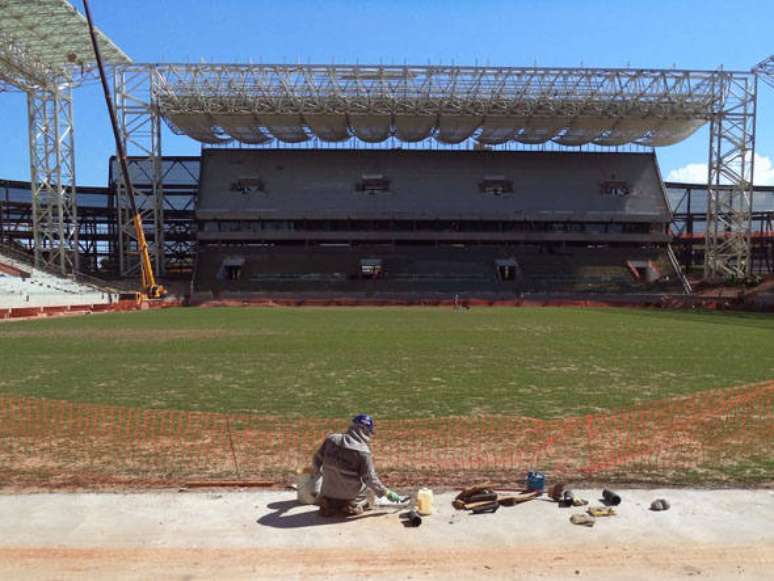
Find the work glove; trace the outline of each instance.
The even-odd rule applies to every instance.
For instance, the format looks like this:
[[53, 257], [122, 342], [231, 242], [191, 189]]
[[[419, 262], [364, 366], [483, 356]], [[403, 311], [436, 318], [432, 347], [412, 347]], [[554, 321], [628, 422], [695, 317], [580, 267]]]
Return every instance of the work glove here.
[[389, 501], [395, 503], [401, 502], [401, 498], [400, 495], [395, 492], [391, 490], [387, 490], [386, 494], [385, 495], [388, 500]]

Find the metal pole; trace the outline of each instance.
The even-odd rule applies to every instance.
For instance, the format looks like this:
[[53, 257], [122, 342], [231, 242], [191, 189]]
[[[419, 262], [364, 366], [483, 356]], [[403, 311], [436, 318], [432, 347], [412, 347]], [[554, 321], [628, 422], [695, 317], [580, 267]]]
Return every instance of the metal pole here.
[[106, 104], [108, 109], [123, 178], [126, 188], [132, 214], [132, 218], [138, 244], [142, 282], [142, 292], [146, 298], [159, 298], [165, 295], [165, 289], [157, 284], [155, 278], [143, 227], [142, 217], [138, 210], [135, 198], [134, 191], [129, 172], [126, 151], [120, 132], [113, 102], [108, 85], [90, 10], [88, 0], [83, 0], [84, 9], [86, 14], [92, 46], [100, 75], [100, 79]]
[[83, 4], [88, 24], [91, 41], [93, 47], [100, 76], [101, 85], [108, 110], [113, 132], [120, 165], [123, 177], [127, 190], [131, 208], [133, 215], [137, 215], [137, 209], [136, 202], [134, 198], [134, 192], [128, 169], [128, 164], [126, 152], [121, 138], [112, 98], [110, 93], [98, 43], [88, 2], [88, 0], [83, 0]]

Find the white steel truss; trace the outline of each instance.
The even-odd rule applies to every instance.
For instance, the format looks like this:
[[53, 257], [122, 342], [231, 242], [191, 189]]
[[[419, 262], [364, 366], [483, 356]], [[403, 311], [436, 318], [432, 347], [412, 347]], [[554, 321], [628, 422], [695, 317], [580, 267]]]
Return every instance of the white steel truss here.
[[[94, 76], [94, 55], [91, 47], [86, 19], [66, 0], [0, 0], [0, 76], [6, 75], [13, 78], [13, 83], [18, 86], [37, 87], [54, 84], [65, 73], [72, 84], [77, 84], [82, 80]], [[131, 60], [103, 32], [97, 31], [104, 58], [109, 63], [127, 63]]]
[[[156, 75], [151, 65], [137, 65], [114, 70], [114, 91], [120, 131], [128, 155], [144, 161], [135, 165], [148, 173], [133, 180], [136, 206], [141, 218], [155, 272], [163, 276], [165, 267], [164, 260], [164, 220], [163, 183], [161, 165], [161, 123], [155, 96], [155, 85]], [[118, 243], [120, 275], [125, 276], [136, 274], [140, 268], [139, 248], [126, 186], [118, 171], [116, 179], [119, 239]]]
[[770, 86], [774, 89], [774, 55], [771, 56], [759, 63], [753, 70], [753, 72], [766, 82]]
[[[470, 138], [494, 144], [512, 140], [535, 144], [550, 140], [569, 146], [591, 143], [613, 146], [631, 142], [660, 147], [683, 140], [706, 122], [710, 122], [708, 221], [705, 274], [709, 280], [746, 278], [750, 268], [750, 219], [755, 133], [756, 81], [750, 72], [622, 69], [345, 66], [288, 65], [166, 64], [120, 66], [121, 74], [136, 74], [143, 69], [154, 85], [144, 110], [149, 124], [163, 116], [173, 130], [213, 144], [233, 140], [249, 143], [265, 143], [274, 140], [293, 142], [307, 140], [313, 133], [323, 141], [341, 141], [353, 136], [366, 141], [380, 141], [389, 136], [416, 142], [429, 136], [452, 144]], [[162, 208], [160, 182], [153, 188], [157, 208]], [[157, 155], [147, 144], [145, 150]]]
[[390, 137], [416, 142], [429, 136], [446, 143], [458, 143], [472, 136], [485, 144], [500, 144], [511, 140], [534, 144], [552, 140], [567, 146], [592, 142], [601, 145], [617, 145], [632, 142], [655, 146], [679, 142], [710, 119], [716, 72], [661, 70], [435, 67], [235, 65], [169, 65], [159, 65], [159, 108], [172, 129], [209, 144], [233, 140], [256, 144], [276, 138], [287, 142], [303, 141], [314, 135], [324, 141], [344, 141], [353, 135], [365, 141], [382, 141]]
[[715, 72], [668, 70], [509, 68], [460, 67], [264, 65], [165, 65], [156, 66], [161, 77], [159, 95], [164, 110], [192, 112], [232, 111], [241, 107], [258, 112], [289, 113], [431, 113], [572, 116], [584, 113], [614, 116], [646, 114], [664, 118], [676, 115], [695, 116], [705, 113], [712, 100]]
[[[0, 92], [12, 87], [27, 93], [30, 161], [33, 204], [33, 229], [35, 260], [38, 267], [54, 267], [64, 274], [78, 269], [77, 213], [76, 206], [72, 87], [94, 74], [94, 56], [91, 46], [86, 20], [67, 0], [0, 0]], [[98, 32], [106, 59], [110, 63], [129, 63], [129, 58], [103, 34]]]
[[75, 168], [71, 90], [68, 83], [50, 90], [28, 91], [28, 122], [33, 215], [34, 252], [36, 266], [53, 268], [63, 273], [78, 270], [78, 232], [75, 185]]
[[705, 279], [712, 281], [727, 280], [744, 280], [751, 275], [751, 230], [755, 135], [756, 95], [756, 77], [725, 74], [718, 78], [718, 99], [710, 127], [707, 224], [704, 272]]

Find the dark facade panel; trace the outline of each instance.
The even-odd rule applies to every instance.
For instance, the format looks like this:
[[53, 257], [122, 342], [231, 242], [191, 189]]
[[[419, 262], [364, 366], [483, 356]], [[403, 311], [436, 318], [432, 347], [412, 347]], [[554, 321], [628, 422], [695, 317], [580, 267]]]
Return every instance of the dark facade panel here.
[[[268, 219], [342, 217], [361, 219], [388, 217], [399, 219], [465, 218], [470, 219], [554, 219], [558, 216], [593, 221], [628, 216], [645, 221], [668, 223], [670, 214], [654, 154], [512, 152], [504, 151], [318, 150], [203, 150], [200, 192], [197, 208], [200, 218], [235, 213]], [[236, 186], [252, 179], [263, 186], [252, 192]], [[508, 185], [500, 188], [482, 188], [481, 184], [496, 182]], [[378, 183], [381, 187], [366, 188], [362, 185]]]

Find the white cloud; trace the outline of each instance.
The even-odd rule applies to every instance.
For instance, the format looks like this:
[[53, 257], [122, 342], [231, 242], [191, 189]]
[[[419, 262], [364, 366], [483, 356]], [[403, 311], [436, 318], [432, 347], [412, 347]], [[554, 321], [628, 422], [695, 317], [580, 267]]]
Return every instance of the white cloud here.
[[[707, 180], [707, 163], [691, 163], [679, 168], [671, 170], [667, 176], [666, 181], [704, 184]], [[774, 185], [774, 164], [770, 158], [759, 154], [755, 154], [754, 180], [756, 185]]]

